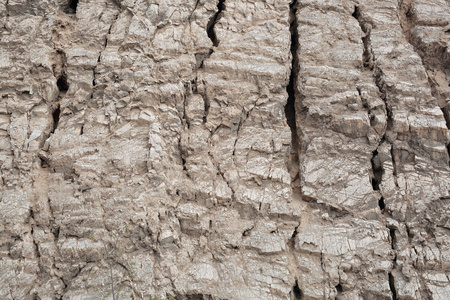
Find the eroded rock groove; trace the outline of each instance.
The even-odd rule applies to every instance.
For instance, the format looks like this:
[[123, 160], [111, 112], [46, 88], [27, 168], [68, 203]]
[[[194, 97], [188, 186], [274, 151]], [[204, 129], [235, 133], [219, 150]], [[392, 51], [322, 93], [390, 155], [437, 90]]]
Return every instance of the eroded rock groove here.
[[297, 0], [295, 0], [290, 3], [290, 11], [289, 18], [290, 24], [291, 42], [290, 49], [292, 60], [291, 67], [291, 71], [289, 79], [289, 83], [286, 89], [288, 95], [288, 99], [285, 108], [285, 114], [287, 123], [291, 130], [291, 134], [290, 167], [294, 169], [291, 172], [291, 177], [292, 183], [299, 179], [298, 168], [294, 166], [299, 164], [299, 139], [297, 130], [296, 111], [296, 97], [298, 97], [297, 86], [297, 79], [299, 75], [298, 49], [298, 36], [297, 7], [298, 5]]
[[208, 23], [207, 28], [207, 32], [208, 36], [213, 43], [213, 46], [218, 46], [220, 42], [220, 41], [217, 37], [214, 26], [220, 19], [222, 15], [222, 13], [225, 9], [225, 0], [219, 0], [218, 4], [217, 5], [217, 12], [213, 15]]

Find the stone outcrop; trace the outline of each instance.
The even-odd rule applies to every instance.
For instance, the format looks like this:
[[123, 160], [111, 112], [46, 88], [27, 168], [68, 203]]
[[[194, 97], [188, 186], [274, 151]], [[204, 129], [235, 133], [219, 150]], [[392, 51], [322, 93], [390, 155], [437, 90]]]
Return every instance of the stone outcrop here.
[[0, 271], [0, 299], [224, 299], [448, 299], [450, 292], [450, 47], [450, 6], [448, 0], [275, 0], [253, 1], [226, 0], [156, 1], [132, 0], [4, 0], [0, 5]]

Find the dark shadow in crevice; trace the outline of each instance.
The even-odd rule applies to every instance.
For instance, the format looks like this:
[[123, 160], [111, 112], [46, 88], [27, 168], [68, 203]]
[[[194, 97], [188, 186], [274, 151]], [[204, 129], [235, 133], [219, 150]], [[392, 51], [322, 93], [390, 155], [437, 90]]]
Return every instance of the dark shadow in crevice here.
[[447, 145], [447, 150], [449, 158], [449, 168], [450, 166], [450, 144]]
[[342, 285], [339, 283], [339, 284], [335, 286], [336, 290], [338, 295], [342, 293], [343, 291]]
[[396, 229], [390, 228], [390, 233], [391, 243], [391, 247], [394, 251], [396, 247], [395, 248], [396, 244], [396, 239], [395, 230]]
[[295, 285], [293, 288], [293, 292], [294, 298], [296, 300], [301, 300], [303, 295], [303, 294], [300, 288], [299, 289], [298, 280], [296, 280]]
[[385, 207], [385, 204], [384, 199], [385, 198], [381, 197], [378, 202], [380, 210], [383, 211], [384, 211]]
[[371, 159], [372, 173], [372, 180], [371, 178], [373, 190], [380, 190], [379, 184], [380, 185], [381, 184], [383, 172], [382, 166], [380, 160], [378, 156], [378, 152], [379, 151], [375, 150]]
[[218, 3], [217, 7], [218, 9], [216, 13], [211, 17], [207, 25], [207, 33], [214, 46], [218, 46], [220, 41], [218, 39], [215, 30], [214, 26], [220, 19], [222, 15], [222, 13], [225, 9], [225, 0], [220, 0]]
[[392, 274], [393, 273], [389, 273], [388, 275], [389, 279], [389, 284], [392, 295], [392, 299], [396, 300], [397, 298], [398, 300], [397, 296], [397, 292], [395, 286], [394, 278]]
[[353, 11], [352, 15], [358, 22], [362, 31], [363, 31], [364, 35], [362, 38], [362, 40], [364, 47], [362, 60], [363, 64], [363, 67], [366, 69], [373, 70], [374, 66], [373, 57], [370, 44], [371, 44], [370, 39], [370, 27], [367, 27], [362, 19], [360, 10], [358, 6], [355, 6], [354, 13]]
[[67, 81], [67, 78], [65, 74], [62, 74], [57, 80], [57, 86], [60, 93], [64, 93], [68, 91], [69, 87], [69, 85]]
[[69, 14], [76, 14], [76, 12], [79, 0], [69, 0], [68, 6], [66, 12]]
[[[290, 23], [291, 43], [290, 50], [292, 59], [291, 64], [291, 71], [288, 84], [286, 88], [288, 96], [287, 102], [284, 108], [285, 111], [286, 121], [291, 131], [291, 149], [289, 166], [299, 165], [299, 140], [297, 131], [296, 116], [296, 97], [298, 97], [297, 86], [297, 80], [299, 65], [297, 54], [298, 48], [299, 47], [298, 42], [299, 39], [297, 30], [298, 24], [296, 15], [297, 11], [297, 0], [294, 0], [290, 5]], [[291, 173], [291, 182], [294, 183], [300, 176], [294, 167], [295, 171]]]
[[52, 111], [53, 122], [53, 126], [52, 133], [54, 133], [58, 125], [60, 117], [60, 108], [59, 104], [53, 112]]

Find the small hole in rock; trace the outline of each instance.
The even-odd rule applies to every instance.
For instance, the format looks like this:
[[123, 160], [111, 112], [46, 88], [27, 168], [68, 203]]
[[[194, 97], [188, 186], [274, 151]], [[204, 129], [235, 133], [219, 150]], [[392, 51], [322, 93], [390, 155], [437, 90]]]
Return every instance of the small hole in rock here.
[[67, 79], [65, 75], [62, 75], [62, 76], [58, 78], [57, 83], [58, 88], [60, 92], [67, 92], [69, 87], [69, 85], [67, 81]]
[[77, 7], [79, 0], [69, 0], [68, 13], [75, 14], [77, 9]]

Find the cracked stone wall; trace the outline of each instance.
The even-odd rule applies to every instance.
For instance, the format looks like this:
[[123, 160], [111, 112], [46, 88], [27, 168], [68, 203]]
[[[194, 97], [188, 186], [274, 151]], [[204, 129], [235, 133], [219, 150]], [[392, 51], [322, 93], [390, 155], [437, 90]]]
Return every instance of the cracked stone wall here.
[[450, 294], [450, 2], [446, 0], [247, 0], [1, 0], [0, 13], [0, 299], [176, 299], [183, 300], [268, 299], [448, 299]]

